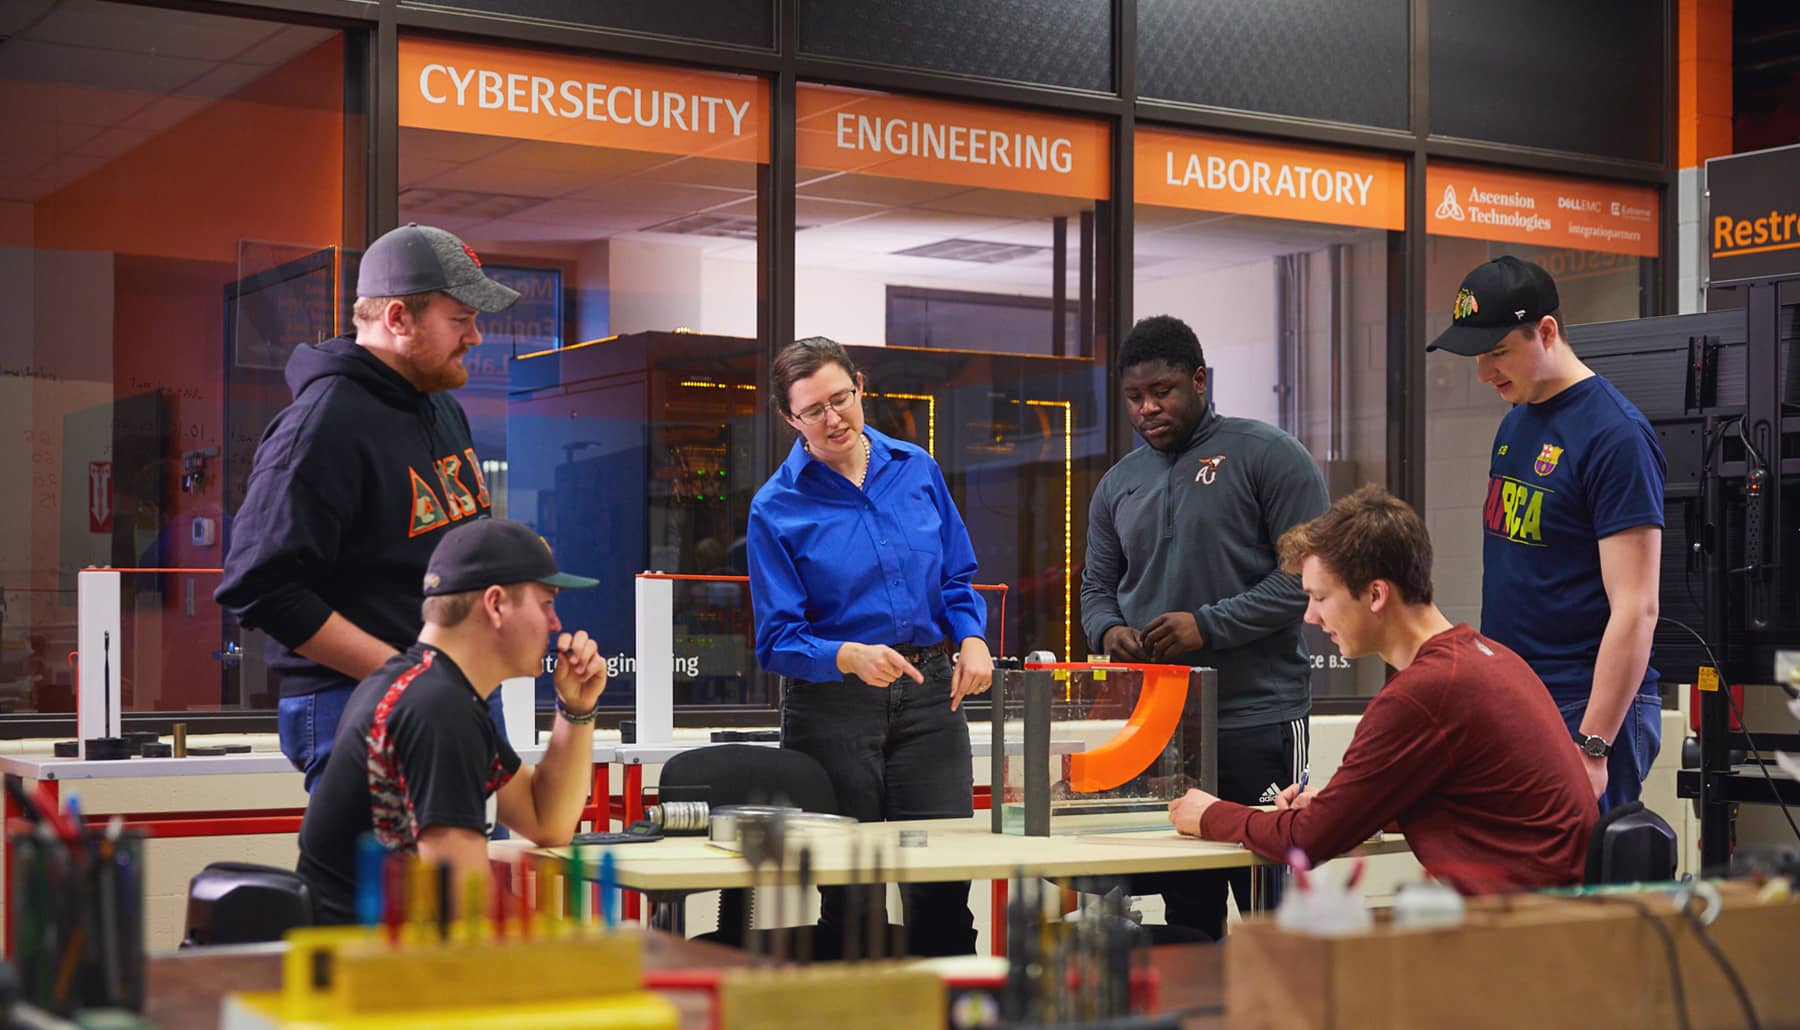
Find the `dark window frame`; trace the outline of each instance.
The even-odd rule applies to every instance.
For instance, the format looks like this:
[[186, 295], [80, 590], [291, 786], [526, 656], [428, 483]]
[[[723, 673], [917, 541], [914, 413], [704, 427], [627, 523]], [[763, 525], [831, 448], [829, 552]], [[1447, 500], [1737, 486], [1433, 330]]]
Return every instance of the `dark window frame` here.
[[[803, 55], [797, 50], [798, 0], [775, 0], [774, 51], [601, 29], [587, 29], [379, 0], [163, 0], [115, 0], [122, 3], [326, 26], [345, 31], [347, 43], [346, 107], [361, 102], [367, 149], [347, 148], [346, 195], [346, 239], [373, 237], [396, 223], [398, 83], [393, 72], [399, 29], [474, 38], [485, 42], [695, 66], [766, 77], [771, 83], [771, 161], [759, 170], [763, 232], [759, 233], [760, 334], [771, 357], [777, 340], [792, 339], [794, 318], [794, 96], [798, 79], [1107, 118], [1115, 128], [1112, 153], [1114, 229], [1099, 251], [1112, 280], [1109, 323], [1123, 329], [1132, 311], [1132, 148], [1127, 144], [1139, 120], [1181, 129], [1250, 134], [1265, 139], [1389, 152], [1407, 159], [1406, 228], [1389, 249], [1389, 488], [1421, 505], [1424, 491], [1423, 374], [1426, 202], [1423, 181], [1427, 159], [1474, 161], [1530, 171], [1648, 184], [1662, 191], [1662, 243], [1651, 311], [1665, 313], [1676, 295], [1678, 259], [1674, 114], [1678, 86], [1674, 0], [1661, 1], [1664, 78], [1662, 160], [1651, 163], [1437, 136], [1431, 131], [1428, 52], [1429, 0], [1413, 0], [1410, 33], [1410, 130], [1381, 129], [1138, 97], [1136, 65], [1137, 0], [1113, 0], [1113, 90], [1110, 94], [895, 68]], [[272, 731], [273, 711], [126, 714], [127, 726], [158, 729], [177, 721], [233, 732]], [[0, 715], [0, 739], [73, 733], [73, 715]], [[773, 723], [775, 708], [750, 711], [684, 708], [676, 710], [677, 725], [720, 725]], [[1314, 706], [1319, 715], [1361, 710], [1367, 700], [1322, 698]], [[781, 452], [773, 419], [758, 458], [765, 467]], [[1125, 428], [1115, 424], [1108, 444], [1115, 460], [1131, 446]], [[1116, 394], [1116, 371], [1107, 368], [1108, 396]], [[347, 111], [346, 134], [357, 129]]]

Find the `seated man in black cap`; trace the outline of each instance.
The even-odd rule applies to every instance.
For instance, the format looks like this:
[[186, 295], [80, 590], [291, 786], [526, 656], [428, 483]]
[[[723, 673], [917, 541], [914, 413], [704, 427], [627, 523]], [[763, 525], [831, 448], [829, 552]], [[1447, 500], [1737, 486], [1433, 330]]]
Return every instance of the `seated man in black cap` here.
[[[370, 830], [388, 850], [415, 850], [424, 861], [450, 864], [457, 884], [488, 876], [487, 799], [495, 797], [499, 822], [540, 846], [564, 845], [572, 836], [590, 784], [593, 722], [606, 681], [606, 664], [586, 632], [564, 633], [553, 606], [557, 590], [595, 586], [596, 580], [560, 573], [544, 539], [520, 522], [486, 518], [460, 525], [441, 538], [424, 575], [424, 627], [417, 642], [357, 685], [347, 706], [331, 754], [312, 794], [301, 828], [298, 871], [313, 889], [319, 923], [342, 923], [354, 919], [357, 839]], [[558, 715], [543, 759], [527, 769], [488, 717], [485, 702], [504, 678], [535, 675], [552, 637], [558, 660], [553, 674]]]

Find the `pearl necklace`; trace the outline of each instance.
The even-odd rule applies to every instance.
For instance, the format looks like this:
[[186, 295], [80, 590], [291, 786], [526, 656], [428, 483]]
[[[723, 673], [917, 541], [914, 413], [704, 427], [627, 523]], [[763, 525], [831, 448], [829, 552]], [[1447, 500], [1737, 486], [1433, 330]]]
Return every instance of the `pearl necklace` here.
[[[864, 452], [864, 467], [855, 481], [855, 486], [859, 491], [863, 489], [872, 462], [871, 455], [871, 445], [869, 437], [864, 432], [861, 436]], [[802, 446], [806, 453], [812, 454], [810, 444], [802, 438]]]

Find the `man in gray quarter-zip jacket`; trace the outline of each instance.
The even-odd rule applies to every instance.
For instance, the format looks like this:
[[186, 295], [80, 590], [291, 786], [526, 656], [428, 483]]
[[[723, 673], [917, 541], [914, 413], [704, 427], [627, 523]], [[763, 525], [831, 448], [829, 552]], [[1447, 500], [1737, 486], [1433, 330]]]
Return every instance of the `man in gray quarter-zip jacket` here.
[[[1082, 582], [1082, 623], [1090, 644], [1116, 660], [1213, 667], [1219, 671], [1218, 796], [1244, 804], [1265, 803], [1298, 778], [1307, 761], [1310, 661], [1300, 630], [1307, 599], [1296, 576], [1280, 571], [1275, 543], [1288, 528], [1321, 515], [1329, 505], [1323, 479], [1311, 456], [1293, 436], [1263, 422], [1222, 416], [1208, 403], [1204, 353], [1191, 327], [1167, 315], [1138, 321], [1121, 345], [1119, 361], [1123, 401], [1134, 428], [1148, 443], [1120, 460], [1102, 479], [1091, 502], [1087, 557]], [[1215, 940], [1222, 938], [1228, 882], [1244, 910], [1250, 906], [1248, 871], [1135, 876], [1133, 893], [1163, 893], [1169, 924], [1199, 930]]]

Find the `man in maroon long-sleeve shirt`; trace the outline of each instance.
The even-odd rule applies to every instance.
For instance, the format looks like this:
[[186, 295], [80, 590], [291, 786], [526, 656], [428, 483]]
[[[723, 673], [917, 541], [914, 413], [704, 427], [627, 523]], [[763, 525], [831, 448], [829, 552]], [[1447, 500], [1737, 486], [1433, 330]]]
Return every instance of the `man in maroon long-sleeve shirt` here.
[[1318, 864], [1351, 849], [1375, 831], [1396, 822], [1427, 872], [1466, 893], [1487, 893], [1579, 883], [1598, 810], [1577, 750], [1541, 681], [1517, 655], [1464, 625], [1452, 625], [1432, 602], [1431, 545], [1424, 525], [1410, 506], [1372, 485], [1338, 501], [1322, 517], [1288, 531], [1279, 543], [1284, 568], [1300, 573], [1309, 601], [1305, 620], [1324, 628], [1347, 658], [1375, 653], [1399, 671], [1369, 704], [1337, 772], [1323, 790], [1283, 790], [1271, 813], [1227, 802], [1195, 789], [1170, 804], [1170, 818], [1179, 832], [1210, 840], [1243, 843], [1265, 858], [1282, 859], [1294, 847]]

